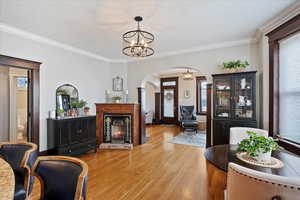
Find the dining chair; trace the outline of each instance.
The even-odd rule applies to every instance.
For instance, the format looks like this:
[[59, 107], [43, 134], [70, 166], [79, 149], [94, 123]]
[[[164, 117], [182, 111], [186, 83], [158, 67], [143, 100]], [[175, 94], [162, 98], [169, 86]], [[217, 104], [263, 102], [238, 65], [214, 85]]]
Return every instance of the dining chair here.
[[87, 191], [88, 168], [87, 164], [79, 159], [71, 157], [63, 156], [40, 156], [37, 160], [33, 168], [33, 172], [36, 177], [40, 180], [41, 186], [41, 194], [40, 199], [43, 200], [85, 200]]
[[247, 131], [251, 131], [256, 132], [258, 136], [261, 136], [268, 137], [268, 131], [266, 130], [254, 128], [246, 127], [233, 127], [231, 128], [230, 129], [230, 144], [236, 144], [240, 143], [243, 139], [249, 138], [249, 134], [248, 136]]
[[34, 177], [31, 173], [31, 170], [37, 157], [37, 145], [32, 143], [26, 142], [20, 142], [14, 143], [6, 142], [2, 142], [0, 145], [0, 155], [5, 161], [9, 163], [12, 168], [14, 172], [15, 180], [15, 187], [14, 200], [23, 200], [27, 198], [31, 192], [33, 187], [34, 181]]
[[228, 169], [226, 199], [229, 200], [251, 200], [255, 199], [268, 200], [286, 200], [284, 199], [293, 200], [298, 200], [300, 196], [300, 179], [269, 174], [244, 167], [234, 163], [229, 163]]

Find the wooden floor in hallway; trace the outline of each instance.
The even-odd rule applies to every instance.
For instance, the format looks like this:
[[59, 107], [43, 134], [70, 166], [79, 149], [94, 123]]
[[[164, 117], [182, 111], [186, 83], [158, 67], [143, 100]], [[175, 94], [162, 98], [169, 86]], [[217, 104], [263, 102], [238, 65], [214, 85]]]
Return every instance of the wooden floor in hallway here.
[[[153, 125], [147, 127], [147, 132], [150, 136], [149, 140], [146, 144], [134, 147], [132, 151], [126, 150], [100, 150], [96, 153], [88, 153], [79, 157], [89, 165], [88, 195], [88, 199], [99, 200], [180, 200], [204, 200], [209, 199], [207, 191], [208, 186], [206, 164], [206, 160], [203, 154], [204, 149], [190, 146], [168, 143], [168, 140], [181, 132], [179, 126], [163, 125]], [[36, 183], [33, 195], [31, 199], [38, 199], [39, 187]]]

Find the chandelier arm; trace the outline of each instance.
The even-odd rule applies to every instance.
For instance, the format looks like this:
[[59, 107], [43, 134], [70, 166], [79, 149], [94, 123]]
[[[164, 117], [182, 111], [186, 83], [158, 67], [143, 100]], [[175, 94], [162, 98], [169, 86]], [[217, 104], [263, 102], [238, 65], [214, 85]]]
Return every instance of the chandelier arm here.
[[[140, 55], [134, 54], [134, 51], [132, 51], [132, 47], [124, 47], [122, 50], [123, 54], [124, 54], [131, 57], [145, 57], [152, 56], [154, 53], [154, 49], [149, 47], [145, 48], [147, 49], [147, 53], [142, 55]], [[129, 50], [130, 53], [126, 52]]]
[[[145, 38], [151, 41], [149, 43], [153, 42], [154, 40], [154, 35], [153, 35], [150, 33], [143, 31], [141, 31], [141, 35]], [[145, 33], [149, 34], [152, 38], [150, 38], [144, 35], [143, 33]]]
[[[130, 38], [135, 36], [137, 32], [135, 31], [130, 31], [126, 32], [124, 35], [123, 33], [123, 38]], [[131, 36], [125, 36], [131, 33], [135, 33]]]

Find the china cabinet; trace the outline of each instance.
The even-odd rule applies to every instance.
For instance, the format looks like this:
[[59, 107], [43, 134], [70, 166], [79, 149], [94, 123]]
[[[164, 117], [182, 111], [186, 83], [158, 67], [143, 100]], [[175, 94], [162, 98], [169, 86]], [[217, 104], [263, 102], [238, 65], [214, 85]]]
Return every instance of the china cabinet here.
[[213, 118], [213, 145], [228, 144], [229, 142], [230, 127], [257, 127], [256, 114], [256, 71], [252, 71], [248, 72], [233, 73], [221, 74], [213, 74], [213, 107], [214, 111]]

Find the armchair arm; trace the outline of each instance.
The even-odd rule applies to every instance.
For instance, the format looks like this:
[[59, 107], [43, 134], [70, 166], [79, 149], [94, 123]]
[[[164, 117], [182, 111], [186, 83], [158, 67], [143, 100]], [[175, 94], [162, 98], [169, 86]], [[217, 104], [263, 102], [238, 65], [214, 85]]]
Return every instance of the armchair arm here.
[[193, 113], [192, 120], [196, 120], [197, 119], [195, 115]]

